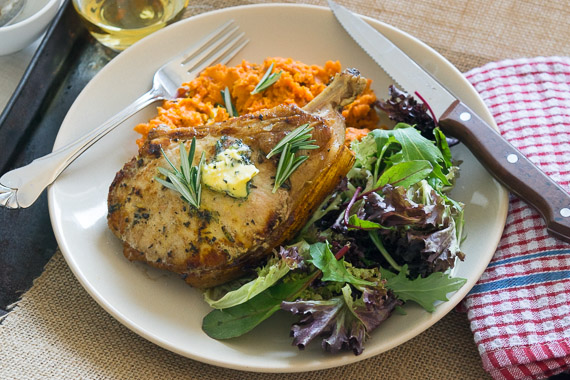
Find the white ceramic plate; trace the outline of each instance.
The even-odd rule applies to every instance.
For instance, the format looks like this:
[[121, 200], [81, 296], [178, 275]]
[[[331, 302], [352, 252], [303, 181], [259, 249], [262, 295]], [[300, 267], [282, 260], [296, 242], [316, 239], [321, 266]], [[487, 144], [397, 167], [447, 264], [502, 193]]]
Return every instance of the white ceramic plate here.
[[[407, 305], [407, 315], [394, 315], [372, 334], [361, 356], [350, 353], [335, 355], [323, 353], [318, 343], [312, 344], [303, 352], [292, 346], [289, 331], [293, 318], [285, 313], [275, 315], [246, 336], [226, 341], [214, 341], [201, 331], [201, 320], [209, 311], [199, 292], [189, 287], [176, 276], [127, 261], [122, 254], [122, 246], [106, 227], [106, 199], [109, 186], [116, 172], [136, 153], [134, 125], [153, 116], [155, 107], [150, 107], [101, 140], [68, 168], [49, 189], [49, 201], [52, 224], [62, 251], [73, 272], [92, 297], [107, 311], [131, 330], [160, 346], [190, 358], [215, 365], [249, 371], [276, 372], [308, 371], [349, 364], [378, 354], [399, 345], [417, 335], [439, 320], [460, 301], [480, 276], [496, 249], [506, 217], [507, 194], [462, 146], [453, 150], [454, 156], [464, 162], [454, 197], [465, 203], [467, 238], [463, 246], [467, 259], [456, 266], [455, 275], [469, 279], [464, 287], [430, 314], [412, 305]], [[231, 64], [238, 64], [242, 59], [261, 63], [266, 56], [292, 57], [306, 63], [323, 65], [326, 60], [340, 60], [344, 67], [357, 67], [364, 76], [374, 79], [374, 88], [379, 97], [385, 97], [390, 80], [348, 36], [326, 8], [298, 5], [254, 5], [221, 10], [182, 21], [143, 40], [119, 55], [93, 79], [76, 100], [64, 121], [55, 144], [57, 148], [95, 127], [128, 104], [149, 88], [154, 71], [183, 48], [230, 18], [234, 18], [252, 41]], [[449, 62], [418, 40], [394, 28], [371, 19], [365, 19], [384, 33], [455, 92], [467, 104], [492, 125], [493, 120], [477, 93]]]

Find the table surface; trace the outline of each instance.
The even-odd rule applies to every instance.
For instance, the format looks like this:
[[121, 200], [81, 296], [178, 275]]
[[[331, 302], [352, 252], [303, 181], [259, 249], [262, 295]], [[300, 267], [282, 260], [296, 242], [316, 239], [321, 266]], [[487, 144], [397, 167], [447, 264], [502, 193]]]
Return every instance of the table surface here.
[[[512, 58], [542, 56], [570, 56], [570, 9], [566, 0], [555, 0], [547, 2], [540, 0], [505, 0], [499, 1], [491, 0], [443, 2], [436, 0], [425, 0], [420, 2], [412, 0], [384, 1], [348, 0], [338, 2], [352, 10], [390, 24], [417, 37], [442, 54], [463, 72], [489, 62]], [[10, 244], [17, 244], [19, 237], [10, 237], [10, 243], [6, 233], [0, 236], [0, 316], [5, 313], [9, 305], [14, 302], [32, 285], [32, 281], [41, 274], [45, 265], [56, 251], [54, 246], [19, 255], [9, 254], [2, 248]], [[20, 52], [7, 56], [0, 57], [0, 111], [4, 108], [18, 84], [39, 43], [37, 42]], [[206, 2], [191, 1], [185, 13], [185, 17], [225, 7], [253, 3], [249, 1], [221, 1]], [[89, 39], [92, 48], [101, 53], [102, 66], [115, 55], [99, 46], [94, 40]], [[304, 1], [311, 4], [327, 6], [325, 1]], [[0, 213], [10, 212], [1, 209]], [[47, 143], [46, 150], [52, 145]], [[4, 232], [9, 227], [3, 226]], [[1, 141], [1, 145], [9, 141]]]

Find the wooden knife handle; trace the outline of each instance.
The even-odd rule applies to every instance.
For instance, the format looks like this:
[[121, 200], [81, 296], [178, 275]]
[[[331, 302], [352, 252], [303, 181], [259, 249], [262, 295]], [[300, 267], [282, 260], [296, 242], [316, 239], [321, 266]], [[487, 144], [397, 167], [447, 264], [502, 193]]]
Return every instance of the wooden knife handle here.
[[544, 219], [549, 233], [553, 236], [570, 243], [570, 195], [538, 168], [519, 151], [502, 137], [497, 131], [481, 119], [465, 105], [459, 101], [455, 101], [444, 113], [439, 120], [439, 126], [445, 134], [456, 138], [466, 145], [474, 155], [491, 174], [508, 189], [536, 209]]

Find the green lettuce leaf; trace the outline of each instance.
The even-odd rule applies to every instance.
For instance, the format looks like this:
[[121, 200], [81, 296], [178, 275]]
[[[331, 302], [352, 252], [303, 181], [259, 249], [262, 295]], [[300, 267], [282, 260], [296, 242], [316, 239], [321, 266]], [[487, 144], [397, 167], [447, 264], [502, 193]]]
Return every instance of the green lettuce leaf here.
[[273, 285], [288, 273], [290, 269], [285, 260], [279, 259], [274, 259], [269, 261], [267, 265], [260, 269], [256, 278], [248, 282], [237, 289], [226, 293], [224, 296], [218, 299], [213, 298], [213, 291], [207, 290], [204, 294], [204, 299], [212, 308], [219, 309], [224, 309], [244, 303]]
[[337, 260], [331, 250], [328, 242], [320, 242], [312, 245], [311, 244], [310, 253], [312, 260], [308, 260], [316, 267], [322, 271], [322, 276], [321, 281], [332, 281], [348, 283], [355, 285], [375, 285], [374, 282], [367, 281], [357, 277], [348, 272], [345, 265], [344, 259]]
[[375, 187], [382, 187], [389, 184], [395, 187], [400, 186], [406, 188], [417, 183], [427, 177], [433, 170], [433, 168], [429, 161], [425, 160], [416, 160], [412, 161], [408, 161], [399, 163], [391, 167], [384, 171], [378, 180]]
[[202, 330], [210, 337], [216, 339], [227, 339], [240, 336], [250, 331], [260, 323], [271, 316], [280, 308], [281, 302], [292, 298], [302, 290], [314, 277], [310, 276], [306, 276], [286, 281], [281, 281], [250, 299], [246, 302], [226, 309], [215, 309], [205, 316], [202, 323]]
[[374, 222], [370, 221], [361, 219], [355, 214], [349, 216], [349, 223], [350, 225], [348, 229], [351, 230], [356, 229], [358, 228], [353, 228], [356, 227], [366, 230], [382, 229], [387, 227], [383, 227], [381, 224]]
[[413, 301], [417, 303], [429, 312], [433, 312], [435, 309], [434, 303], [438, 301], [448, 301], [447, 294], [458, 290], [465, 284], [466, 279], [456, 277], [452, 277], [442, 272], [435, 272], [424, 278], [418, 276], [416, 279], [411, 279], [406, 276], [407, 265], [404, 265], [399, 273], [395, 274], [385, 269], [381, 268], [381, 276], [386, 280], [385, 287], [393, 291], [396, 296], [403, 301]]
[[438, 126], [434, 130], [434, 135], [436, 140], [436, 144], [442, 154], [442, 156], [447, 167], [452, 167], [452, 157], [451, 153], [446, 137]]
[[369, 171], [372, 171], [373, 165], [377, 159], [377, 144], [375, 138], [371, 134], [367, 134], [361, 141], [355, 140], [351, 143], [351, 150], [354, 152], [356, 165]]
[[[387, 171], [398, 164], [414, 161], [428, 161], [432, 167], [430, 172], [426, 174], [435, 182], [439, 182], [447, 187], [451, 185], [446, 175], [451, 167], [451, 155], [445, 137], [441, 131], [435, 131], [437, 144], [423, 137], [418, 130], [405, 123], [399, 123], [391, 130], [376, 129], [372, 131], [360, 141], [356, 141], [351, 144], [351, 149], [355, 152], [356, 160], [355, 167], [363, 168], [373, 174], [374, 182], [381, 182], [378, 177], [383, 171]], [[393, 176], [396, 172], [390, 172], [389, 176]], [[389, 183], [385, 177], [382, 182]], [[400, 173], [401, 169], [393, 169]], [[427, 167], [421, 169], [427, 171]], [[412, 183], [410, 178], [408, 185]], [[399, 184], [396, 186], [404, 186]]]

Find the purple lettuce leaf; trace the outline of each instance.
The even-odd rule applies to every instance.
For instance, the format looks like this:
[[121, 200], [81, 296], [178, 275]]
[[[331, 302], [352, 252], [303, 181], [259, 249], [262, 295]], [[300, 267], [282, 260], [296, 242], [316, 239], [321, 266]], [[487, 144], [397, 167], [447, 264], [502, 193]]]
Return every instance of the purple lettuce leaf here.
[[[402, 122], [413, 126], [420, 131], [423, 137], [431, 140], [435, 140], [434, 131], [436, 124], [430, 115], [428, 105], [416, 101], [414, 97], [394, 86], [390, 85], [388, 91], [390, 98], [386, 100], [379, 99], [374, 103], [374, 107], [386, 113], [388, 117], [396, 122]], [[455, 145], [459, 142], [456, 138], [447, 137], [447, 142], [449, 146]]]
[[306, 267], [305, 263], [303, 258], [299, 252], [299, 247], [295, 245], [285, 247], [281, 246], [280, 245], [278, 254], [281, 258], [287, 265], [290, 269], [305, 269]]
[[434, 140], [434, 136], [433, 131], [436, 125], [429, 113], [429, 109], [425, 104], [417, 102], [413, 97], [391, 84], [388, 90], [389, 98], [385, 100], [377, 100], [375, 106], [386, 113], [390, 119], [399, 122], [403, 122], [412, 125], [419, 130], [424, 137], [428, 139]]
[[433, 198], [437, 202], [432, 205], [423, 205], [415, 202], [408, 197], [405, 189], [401, 187], [393, 187], [390, 185], [386, 185], [381, 190], [382, 195], [372, 192], [364, 196], [360, 208], [354, 211], [357, 216], [361, 219], [378, 223], [385, 227], [390, 227], [407, 226], [415, 228], [435, 228], [443, 223], [445, 208], [443, 200], [434, 193]]
[[[350, 215], [355, 215], [360, 219], [377, 223], [385, 228], [377, 230], [385, 247], [395, 261], [400, 265], [408, 264], [411, 274], [415, 276], [420, 275], [424, 277], [436, 271], [444, 271], [454, 266], [456, 256], [463, 260], [464, 254], [459, 250], [454, 219], [450, 215], [450, 207], [445, 203], [445, 199], [432, 189], [425, 195], [429, 200], [428, 204], [417, 203], [408, 197], [408, 193], [404, 188], [387, 185], [380, 189], [380, 193], [372, 192], [365, 194], [350, 211]], [[359, 231], [349, 231], [346, 225], [338, 221], [331, 228], [335, 233], [344, 235], [344, 245], [350, 239], [351, 250], [359, 253], [359, 263], [367, 263], [365, 258], [376, 259], [378, 263], [383, 264], [377, 250], [371, 250], [364, 245], [371, 245], [369, 239]], [[353, 257], [349, 254], [348, 259]]]
[[380, 325], [385, 319], [389, 317], [395, 306], [402, 303], [392, 296], [387, 294], [383, 288], [372, 288], [366, 287], [359, 299], [353, 301], [351, 287], [347, 284], [342, 290], [342, 295], [324, 301], [304, 300], [299, 300], [292, 302], [282, 302], [281, 308], [292, 313], [300, 316], [300, 321], [292, 325], [291, 332], [293, 342], [299, 349], [303, 349], [314, 339], [321, 337], [323, 349], [330, 352], [338, 352], [342, 350], [352, 350], [356, 356], [363, 352], [363, 345], [369, 333]]

